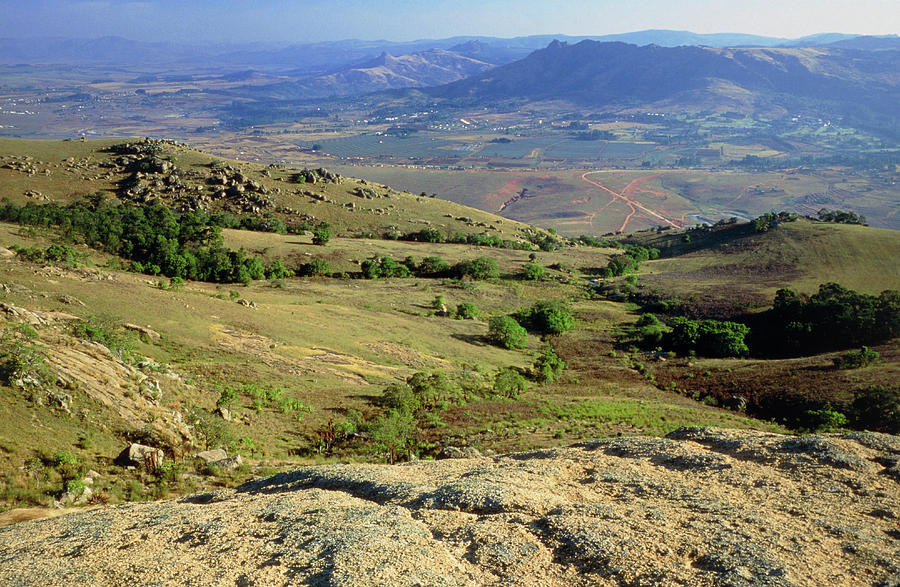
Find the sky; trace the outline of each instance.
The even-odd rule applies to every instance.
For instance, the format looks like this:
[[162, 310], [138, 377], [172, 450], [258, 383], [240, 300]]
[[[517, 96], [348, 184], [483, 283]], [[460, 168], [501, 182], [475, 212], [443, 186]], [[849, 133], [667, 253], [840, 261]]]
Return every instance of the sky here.
[[0, 37], [62, 37], [91, 38], [112, 35], [143, 41], [300, 43], [348, 39], [400, 41], [468, 35], [507, 37], [546, 34], [593, 36], [649, 29], [687, 30], [698, 33], [733, 32], [792, 38], [823, 32], [834, 32], [878, 35], [900, 33], [900, 0], [417, 0], [137, 0], [0, 0]]

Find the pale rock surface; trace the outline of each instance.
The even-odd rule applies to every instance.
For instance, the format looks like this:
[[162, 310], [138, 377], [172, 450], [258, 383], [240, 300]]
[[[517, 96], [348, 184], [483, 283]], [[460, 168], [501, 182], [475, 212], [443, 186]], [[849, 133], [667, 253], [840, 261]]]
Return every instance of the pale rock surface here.
[[416, 462], [397, 466], [356, 464], [308, 467], [250, 482], [238, 488], [161, 502], [112, 506], [0, 528], [0, 584], [5, 585], [440, 585], [780, 585], [895, 585], [900, 571], [900, 438], [871, 433], [793, 437], [768, 433], [692, 428], [679, 430], [664, 438], [634, 437], [588, 442], [569, 447], [490, 457]]

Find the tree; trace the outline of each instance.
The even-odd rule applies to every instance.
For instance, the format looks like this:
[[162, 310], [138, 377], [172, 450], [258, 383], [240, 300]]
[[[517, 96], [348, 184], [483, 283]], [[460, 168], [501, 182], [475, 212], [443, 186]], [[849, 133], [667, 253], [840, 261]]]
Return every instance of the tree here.
[[527, 331], [515, 320], [508, 316], [499, 316], [491, 319], [489, 323], [489, 337], [496, 345], [509, 349], [514, 349], [523, 348], [527, 343]]
[[399, 384], [395, 383], [387, 387], [382, 393], [381, 403], [388, 408], [403, 414], [410, 414], [414, 415], [421, 408], [421, 403], [411, 387], [406, 383]]
[[386, 452], [392, 465], [401, 453], [410, 451], [413, 446], [416, 428], [415, 420], [412, 414], [400, 412], [392, 409], [374, 421], [370, 429], [373, 441], [378, 448]]

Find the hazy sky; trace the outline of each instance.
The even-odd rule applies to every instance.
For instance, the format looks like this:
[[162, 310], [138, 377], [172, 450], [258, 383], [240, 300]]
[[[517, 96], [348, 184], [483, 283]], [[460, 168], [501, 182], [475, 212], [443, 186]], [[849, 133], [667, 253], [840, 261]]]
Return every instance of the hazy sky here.
[[0, 0], [0, 37], [58, 36], [85, 37], [116, 35], [138, 40], [307, 42], [353, 38], [366, 39], [407, 40], [465, 35], [482, 35], [506, 37], [541, 34], [598, 35], [656, 28], [688, 30], [699, 33], [740, 32], [792, 38], [820, 32], [891, 34], [900, 32], [900, 0], [517, 0], [267, 0], [249, 1], [227, 0], [93, 0], [85, 1], [45, 0]]

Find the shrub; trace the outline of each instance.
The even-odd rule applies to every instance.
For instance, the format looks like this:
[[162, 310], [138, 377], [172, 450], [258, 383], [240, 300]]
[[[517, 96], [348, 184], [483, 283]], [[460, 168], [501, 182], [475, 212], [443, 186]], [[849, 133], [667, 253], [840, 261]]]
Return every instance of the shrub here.
[[408, 267], [392, 258], [387, 256], [379, 256], [372, 259], [369, 259], [363, 262], [361, 267], [363, 276], [368, 279], [376, 279], [380, 277], [410, 277], [410, 271]]
[[442, 310], [446, 308], [446, 300], [443, 295], [438, 295], [431, 301], [431, 307], [436, 310]]
[[694, 351], [702, 356], [717, 357], [732, 357], [743, 356], [749, 353], [749, 349], [745, 341], [745, 337], [751, 330], [744, 324], [725, 321], [707, 320], [698, 321], [676, 316], [670, 320], [671, 331], [665, 338], [666, 345], [680, 352]]
[[516, 369], [509, 368], [499, 370], [495, 377], [492, 389], [495, 394], [501, 397], [512, 399], [517, 399], [521, 393], [526, 390], [528, 384], [526, 380]]
[[455, 316], [458, 319], [475, 319], [478, 317], [479, 311], [473, 302], [463, 302], [457, 305]]
[[854, 425], [859, 428], [895, 434], [900, 433], [900, 389], [893, 389], [881, 386], [871, 386], [854, 392], [854, 399], [850, 406], [849, 411]]
[[477, 280], [482, 280], [495, 278], [499, 278], [499, 270], [496, 260], [486, 257], [480, 257], [473, 260], [463, 261], [454, 265], [452, 272], [458, 278], [468, 277]]
[[542, 334], [548, 334], [555, 335], [560, 334], [574, 327], [575, 321], [566, 303], [557, 301], [542, 301], [536, 303], [529, 309], [516, 314], [517, 319], [526, 324], [533, 330]]
[[851, 351], [833, 359], [833, 364], [836, 369], [854, 369], [867, 367], [875, 363], [879, 360], [880, 356], [878, 352], [864, 346], [858, 351]]
[[319, 276], [326, 277], [331, 274], [331, 269], [329, 264], [324, 258], [317, 258], [312, 261], [301, 266], [299, 272], [302, 276], [319, 277]]
[[421, 275], [426, 276], [439, 276], [447, 273], [450, 267], [440, 256], [430, 256], [425, 258], [424, 258], [417, 268], [417, 272]]
[[847, 417], [842, 413], [834, 410], [830, 405], [826, 404], [822, 409], [814, 410], [807, 410], [802, 419], [803, 427], [812, 432], [817, 432], [822, 431], [827, 432], [842, 427], [847, 424]]
[[227, 407], [233, 404], [237, 400], [238, 396], [237, 391], [231, 388], [226, 388], [221, 391], [219, 398], [218, 398], [216, 403], [217, 407]]
[[655, 315], [651, 313], [646, 313], [641, 315], [641, 316], [636, 323], [637, 327], [641, 327], [655, 325], [660, 325], [661, 323]]
[[534, 362], [532, 372], [532, 377], [538, 382], [544, 385], [549, 384], [557, 380], [567, 365], [556, 353], [550, 344], [546, 343], [541, 353]]
[[283, 279], [292, 276], [293, 272], [286, 268], [284, 264], [281, 260], [275, 260], [266, 268], [266, 279]]
[[489, 323], [489, 338], [497, 345], [509, 349], [523, 348], [527, 343], [527, 332], [517, 321], [508, 316], [499, 316], [491, 319]]
[[328, 243], [333, 234], [329, 224], [323, 221], [313, 231], [312, 243], [316, 245], [324, 245]]
[[528, 280], [537, 281], [544, 279], [546, 272], [544, 267], [535, 263], [529, 263], [524, 267], [522, 275], [524, 279]]

